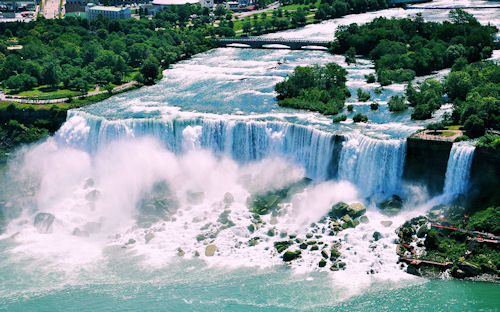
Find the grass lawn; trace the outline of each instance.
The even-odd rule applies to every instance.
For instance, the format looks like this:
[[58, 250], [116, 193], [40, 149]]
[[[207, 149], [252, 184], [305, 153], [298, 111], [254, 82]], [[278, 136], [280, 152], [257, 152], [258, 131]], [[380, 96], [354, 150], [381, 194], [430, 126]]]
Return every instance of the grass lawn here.
[[450, 126], [449, 126], [444, 127], [448, 130], [461, 130], [462, 126], [463, 125], [452, 125]]
[[439, 135], [442, 137], [451, 137], [457, 134], [454, 132], [448, 131], [444, 131]]
[[[67, 89], [57, 88], [55, 88], [45, 85], [42, 86], [36, 87], [34, 89], [20, 92], [18, 94], [15, 90], [6, 89], [4, 90], [6, 94], [10, 95], [21, 96], [36, 99], [50, 99], [61, 98], [80, 95], [83, 93]], [[88, 91], [90, 92], [96, 89], [93, 88]]]

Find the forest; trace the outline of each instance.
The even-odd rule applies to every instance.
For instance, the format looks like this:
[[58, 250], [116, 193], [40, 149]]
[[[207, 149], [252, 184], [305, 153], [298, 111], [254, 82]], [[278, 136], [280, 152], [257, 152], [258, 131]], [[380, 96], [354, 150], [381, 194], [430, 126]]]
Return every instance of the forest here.
[[293, 73], [288, 76], [285, 80], [276, 84], [275, 89], [278, 94], [277, 99], [280, 106], [298, 109], [307, 109], [329, 115], [337, 114], [344, 107], [345, 99], [350, 96], [350, 92], [346, 87], [346, 79], [347, 71], [336, 63], [329, 63], [324, 66], [316, 66], [296, 67]]
[[369, 58], [374, 62], [378, 81], [382, 85], [388, 85], [394, 82], [400, 83], [410, 81], [416, 76], [428, 75], [437, 70], [451, 67], [461, 57], [469, 63], [476, 62], [490, 57], [494, 48], [494, 34], [499, 30], [495, 27], [490, 25], [483, 26], [470, 14], [460, 9], [450, 10], [451, 21], [445, 21], [441, 23], [424, 21], [423, 17], [392, 19], [381, 17], [363, 25], [353, 24], [340, 26], [336, 32], [335, 38], [329, 49], [334, 54], [345, 54], [351, 49], [350, 54], [353, 53]]
[[[214, 47], [214, 41], [206, 38], [209, 33], [206, 21], [201, 18], [192, 20], [190, 28], [185, 26], [188, 18], [198, 6], [180, 6], [176, 14], [161, 10], [153, 20], [144, 19], [112, 20], [100, 17], [89, 22], [85, 19], [71, 17], [51, 20], [41, 18], [36, 21], [28, 23], [0, 23], [0, 79], [5, 90], [14, 93], [29, 90], [38, 86], [44, 86], [46, 90], [65, 89], [85, 93], [94, 88], [96, 83], [102, 86], [119, 84], [134, 79], [146, 84], [151, 84], [156, 80], [162, 69], [168, 68], [169, 64]], [[14, 41], [23, 48], [16, 50], [6, 49]]]

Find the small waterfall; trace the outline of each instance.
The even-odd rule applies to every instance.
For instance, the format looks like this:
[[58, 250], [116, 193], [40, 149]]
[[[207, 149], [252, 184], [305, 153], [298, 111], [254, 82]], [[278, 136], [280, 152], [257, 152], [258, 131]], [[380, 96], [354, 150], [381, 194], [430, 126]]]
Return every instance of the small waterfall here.
[[348, 136], [348, 140], [343, 143], [339, 166], [339, 178], [349, 181], [357, 185], [362, 194], [367, 196], [377, 193], [387, 195], [391, 195], [399, 191], [403, 171], [406, 152], [406, 140], [377, 140], [358, 134]]
[[464, 194], [467, 192], [470, 175], [470, 170], [475, 149], [475, 146], [467, 144], [456, 143], [452, 145], [447, 165], [444, 189], [443, 188], [443, 193], [451, 197], [455, 197], [460, 194]]

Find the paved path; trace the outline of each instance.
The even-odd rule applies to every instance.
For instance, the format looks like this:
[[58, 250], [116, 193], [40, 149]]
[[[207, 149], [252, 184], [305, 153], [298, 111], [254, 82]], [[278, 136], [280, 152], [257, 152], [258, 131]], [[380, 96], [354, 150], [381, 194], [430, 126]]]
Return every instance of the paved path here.
[[[67, 97], [55, 99], [45, 99], [37, 100], [29, 99], [21, 97], [10, 97], [0, 92], [0, 100], [7, 101], [22, 103], [33, 104], [52, 104], [65, 102], [70, 99]], [[86, 94], [72, 97], [72, 99], [81, 99], [90, 96], [105, 93], [108, 91], [100, 89], [97, 85], [95, 90]], [[136, 84], [138, 84], [133, 80], [117, 87], [113, 88], [113, 94], [124, 90]]]

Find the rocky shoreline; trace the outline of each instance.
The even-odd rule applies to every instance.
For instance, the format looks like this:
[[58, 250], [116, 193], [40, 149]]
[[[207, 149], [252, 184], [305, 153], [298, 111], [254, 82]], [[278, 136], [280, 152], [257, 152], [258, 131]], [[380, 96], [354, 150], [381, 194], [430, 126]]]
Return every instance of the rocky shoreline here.
[[[452, 278], [494, 282], [500, 283], [500, 257], [498, 229], [496, 225], [498, 221], [498, 214], [493, 207], [468, 216], [464, 208], [457, 206], [435, 206], [426, 215], [414, 218], [404, 223], [398, 230], [399, 239], [396, 251], [400, 257], [401, 266], [407, 273], [419, 276], [434, 278], [452, 277]], [[493, 225], [494, 233], [485, 232], [489, 228], [484, 226], [485, 219]]]

